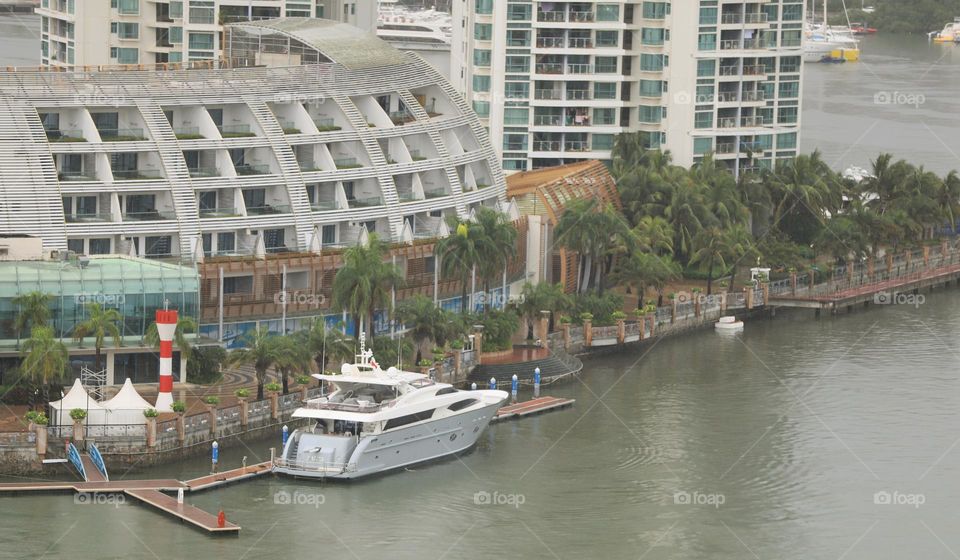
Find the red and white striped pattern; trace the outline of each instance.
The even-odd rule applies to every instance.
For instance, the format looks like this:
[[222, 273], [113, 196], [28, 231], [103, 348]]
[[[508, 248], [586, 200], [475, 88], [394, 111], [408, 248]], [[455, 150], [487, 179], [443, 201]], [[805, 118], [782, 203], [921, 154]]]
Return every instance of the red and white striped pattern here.
[[173, 387], [172, 366], [173, 340], [178, 318], [177, 310], [157, 310], [155, 317], [160, 343], [159, 391], [156, 403], [156, 409], [161, 412], [172, 412], [171, 406], [173, 401], [172, 391]]

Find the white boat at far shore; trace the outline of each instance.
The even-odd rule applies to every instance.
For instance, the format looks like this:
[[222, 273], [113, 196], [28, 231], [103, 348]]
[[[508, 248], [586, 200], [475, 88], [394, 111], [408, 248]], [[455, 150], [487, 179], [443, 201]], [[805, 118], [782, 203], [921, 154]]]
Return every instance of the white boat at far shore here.
[[722, 316], [715, 325], [715, 330], [720, 331], [733, 332], [742, 331], [744, 327], [744, 323], [742, 321], [738, 321], [735, 316]]

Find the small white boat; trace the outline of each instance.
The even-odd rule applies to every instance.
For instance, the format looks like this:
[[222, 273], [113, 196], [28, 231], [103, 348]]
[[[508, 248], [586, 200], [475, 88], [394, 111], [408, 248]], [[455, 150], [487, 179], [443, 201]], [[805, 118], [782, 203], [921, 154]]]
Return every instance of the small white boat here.
[[738, 321], [735, 316], [722, 316], [715, 325], [715, 329], [719, 331], [735, 332], [743, 330], [744, 324], [742, 321]]

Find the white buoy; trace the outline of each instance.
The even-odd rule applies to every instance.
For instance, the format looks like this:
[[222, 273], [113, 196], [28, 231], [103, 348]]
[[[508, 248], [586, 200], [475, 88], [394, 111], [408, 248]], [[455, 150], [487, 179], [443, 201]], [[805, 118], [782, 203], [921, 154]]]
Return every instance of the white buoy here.
[[184, 490], [181, 486], [181, 488], [178, 488], [177, 499], [177, 503], [179, 504], [183, 504], [184, 502]]
[[540, 393], [541, 375], [541, 371], [539, 367], [536, 367], [534, 371], [534, 398], [538, 398]]
[[489, 384], [489, 388], [494, 391], [497, 387], [497, 382], [495, 377], [491, 377]]
[[477, 389], [477, 385], [474, 381], [472, 384], [471, 382], [471, 390], [476, 391]]

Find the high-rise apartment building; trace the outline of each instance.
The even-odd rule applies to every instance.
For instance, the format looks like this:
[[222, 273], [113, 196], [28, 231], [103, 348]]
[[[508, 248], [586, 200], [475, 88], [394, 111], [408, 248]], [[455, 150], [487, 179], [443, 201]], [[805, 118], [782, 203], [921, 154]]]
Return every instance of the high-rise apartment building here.
[[689, 166], [711, 151], [735, 171], [772, 166], [777, 158], [796, 156], [800, 118], [803, 0], [564, 1], [518, 0], [453, 0], [452, 80], [487, 125], [507, 171], [539, 168], [588, 159], [609, 159], [615, 136], [623, 132], [641, 132], [646, 147], [670, 150], [676, 163]]
[[371, 31], [376, 27], [377, 9], [376, 0], [43, 0], [37, 12], [41, 17], [41, 65], [69, 69], [85, 66], [169, 63], [216, 59], [220, 59], [224, 23], [284, 17], [311, 17], [331, 19]]

